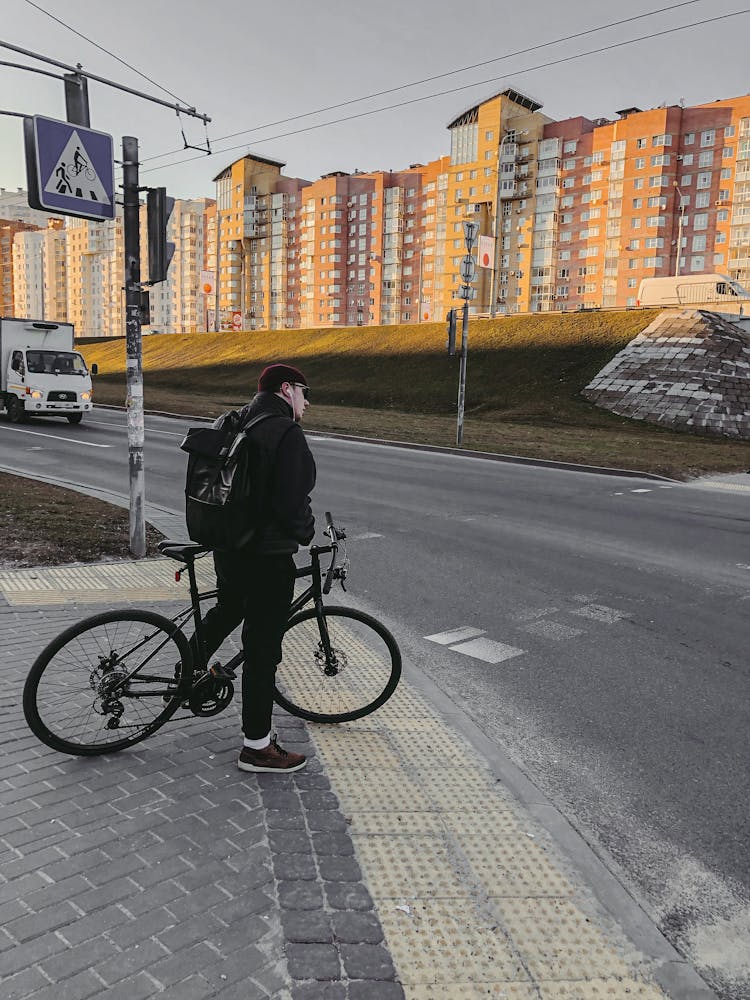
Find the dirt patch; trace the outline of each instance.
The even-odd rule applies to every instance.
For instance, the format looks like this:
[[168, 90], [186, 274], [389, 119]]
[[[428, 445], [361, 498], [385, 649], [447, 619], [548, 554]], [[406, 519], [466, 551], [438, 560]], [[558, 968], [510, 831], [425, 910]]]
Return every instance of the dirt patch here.
[[[129, 514], [127, 510], [71, 490], [0, 472], [0, 530], [3, 541], [0, 551], [0, 567], [9, 568], [29, 566], [56, 565], [77, 562], [90, 562], [102, 559], [129, 559]], [[147, 556], [158, 555], [157, 543], [165, 536], [147, 524], [146, 532]]]

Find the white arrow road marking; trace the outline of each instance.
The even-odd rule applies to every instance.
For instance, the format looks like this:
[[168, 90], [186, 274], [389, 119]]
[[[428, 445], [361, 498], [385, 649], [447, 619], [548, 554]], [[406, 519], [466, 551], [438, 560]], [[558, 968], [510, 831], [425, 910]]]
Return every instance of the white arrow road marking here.
[[636, 489], [629, 491], [632, 493], [647, 493], [652, 491], [651, 489], [647, 489], [643, 488], [644, 489]]
[[443, 645], [449, 645], [456, 642], [485, 634], [485, 630], [468, 626], [463, 626], [444, 632], [425, 636], [424, 638], [430, 641]]
[[495, 664], [522, 654], [526, 651], [486, 638], [476, 638], [458, 645], [452, 645], [450, 650]]
[[[60, 435], [49, 434], [41, 432], [17, 428], [13, 428], [13, 433], [19, 433], [45, 437], [45, 438], [61, 440], [83, 446], [102, 448], [111, 448], [113, 445], [94, 443], [65, 437]], [[10, 429], [8, 426], [3, 429]]]

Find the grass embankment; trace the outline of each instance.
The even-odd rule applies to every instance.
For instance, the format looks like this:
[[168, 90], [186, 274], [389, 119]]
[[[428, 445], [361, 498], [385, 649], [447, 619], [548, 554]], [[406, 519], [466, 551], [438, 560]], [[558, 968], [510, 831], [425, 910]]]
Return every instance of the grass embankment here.
[[[129, 558], [129, 515], [127, 510], [71, 490], [0, 472], [0, 530], [3, 540], [0, 563], [4, 567], [52, 565], [74, 562], [86, 562], [106, 558]], [[165, 536], [147, 524], [147, 552], [149, 556], [158, 555], [157, 542]]]
[[[732, 471], [750, 468], [750, 444], [677, 432], [615, 416], [586, 402], [579, 393], [600, 369], [657, 315], [656, 310], [473, 320], [470, 325], [464, 448], [647, 471], [686, 479], [709, 471]], [[306, 428], [450, 446], [455, 444], [458, 359], [446, 357], [444, 323], [413, 326], [155, 336], [143, 338], [146, 408], [198, 415], [216, 415], [251, 398], [260, 369], [269, 362], [282, 359], [303, 368], [313, 390]], [[94, 385], [96, 401], [123, 404], [125, 393], [125, 342], [121, 340], [91, 342], [82, 347], [89, 362], [97, 362], [101, 371]]]

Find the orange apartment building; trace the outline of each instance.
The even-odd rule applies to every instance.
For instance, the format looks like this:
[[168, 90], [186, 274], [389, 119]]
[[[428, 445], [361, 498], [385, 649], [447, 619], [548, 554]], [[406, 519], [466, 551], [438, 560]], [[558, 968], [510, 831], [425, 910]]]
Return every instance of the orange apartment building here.
[[13, 256], [14, 239], [17, 233], [33, 231], [38, 231], [41, 227], [15, 219], [0, 219], [0, 316], [11, 317], [15, 315]]

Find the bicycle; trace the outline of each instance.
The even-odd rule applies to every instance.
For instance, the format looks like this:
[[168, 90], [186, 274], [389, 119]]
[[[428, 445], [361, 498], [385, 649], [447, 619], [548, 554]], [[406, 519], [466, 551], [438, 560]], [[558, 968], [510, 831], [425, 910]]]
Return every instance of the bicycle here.
[[[172, 618], [144, 609], [113, 610], [92, 616], [69, 627], [48, 644], [32, 666], [23, 689], [23, 710], [30, 729], [44, 744], [63, 753], [86, 756], [118, 751], [144, 740], [166, 723], [184, 703], [196, 717], [212, 716], [224, 710], [233, 701], [235, 672], [244, 659], [241, 651], [226, 664], [208, 663], [203, 653], [201, 603], [216, 597], [216, 589], [199, 593], [194, 562], [211, 551], [200, 544], [164, 540], [158, 545], [162, 553], [182, 564], [175, 577], [188, 572], [191, 603]], [[395, 691], [402, 671], [399, 647], [389, 630], [370, 615], [350, 607], [323, 604], [335, 580], [343, 586], [348, 572], [344, 530], [336, 527], [327, 511], [325, 532], [331, 544], [310, 547], [311, 564], [297, 569], [296, 578], [312, 577], [311, 583], [292, 603], [282, 643], [282, 659], [276, 673], [274, 701], [291, 714], [316, 723], [338, 723], [360, 719], [382, 706]], [[201, 655], [195, 664], [189, 641], [181, 627], [193, 619]], [[322, 556], [332, 555], [323, 579]]]

